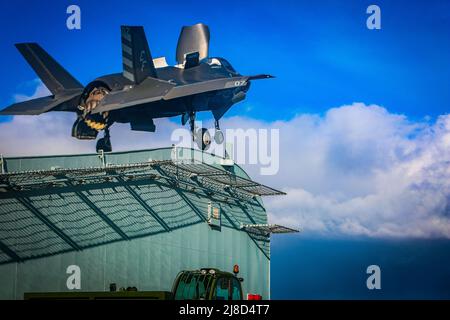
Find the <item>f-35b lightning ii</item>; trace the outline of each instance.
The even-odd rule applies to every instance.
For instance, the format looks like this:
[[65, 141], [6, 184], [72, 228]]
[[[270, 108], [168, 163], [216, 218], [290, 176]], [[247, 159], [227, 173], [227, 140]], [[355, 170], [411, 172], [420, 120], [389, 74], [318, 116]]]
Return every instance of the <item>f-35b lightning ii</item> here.
[[211, 111], [215, 120], [214, 140], [219, 144], [225, 139], [219, 125], [219, 121], [232, 105], [244, 99], [249, 88], [251, 80], [273, 78], [269, 75], [241, 76], [224, 57], [208, 57], [210, 35], [208, 27], [202, 23], [191, 26], [183, 27], [180, 34], [176, 51], [177, 66], [168, 66], [165, 57], [153, 59], [142, 26], [121, 26], [123, 72], [102, 76], [92, 81], [85, 87], [68, 72], [36, 43], [24, 43], [16, 44], [17, 48], [53, 95], [14, 104], [0, 111], [0, 115], [37, 115], [51, 111], [67, 111], [77, 113], [77, 118], [72, 128], [72, 136], [79, 139], [96, 139], [99, 132], [104, 130], [104, 137], [98, 140], [96, 149], [107, 152], [112, 150], [109, 128], [115, 123], [130, 123], [131, 130], [155, 132], [154, 118], [181, 116], [182, 125], [189, 123], [193, 139], [202, 150], [207, 150], [212, 140], [208, 130], [204, 128], [196, 128], [195, 117], [197, 112]]

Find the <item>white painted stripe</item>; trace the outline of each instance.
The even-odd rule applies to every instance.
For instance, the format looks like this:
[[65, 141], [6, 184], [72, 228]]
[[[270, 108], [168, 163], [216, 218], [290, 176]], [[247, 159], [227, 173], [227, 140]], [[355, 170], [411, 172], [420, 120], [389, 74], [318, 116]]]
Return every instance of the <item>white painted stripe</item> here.
[[133, 69], [133, 65], [132, 61], [125, 57], [123, 57], [123, 62], [124, 64], [132, 69]]
[[135, 81], [134, 76], [133, 74], [125, 70], [123, 72], [123, 76], [130, 80], [134, 82]]
[[128, 30], [127, 28], [128, 32], [124, 30], [122, 33], [122, 38], [126, 39], [127, 41], [131, 42], [131, 36], [129, 28]]
[[132, 56], [132, 49], [128, 46], [122, 43], [122, 51], [125, 52], [131, 56]]

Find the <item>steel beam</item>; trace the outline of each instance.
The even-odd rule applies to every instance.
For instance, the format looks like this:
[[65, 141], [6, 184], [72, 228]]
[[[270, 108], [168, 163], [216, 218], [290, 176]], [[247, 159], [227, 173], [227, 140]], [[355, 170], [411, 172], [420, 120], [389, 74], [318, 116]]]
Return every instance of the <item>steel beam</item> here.
[[124, 231], [123, 231], [104, 213], [90, 200], [89, 201], [88, 197], [81, 192], [75, 190], [75, 194], [93, 210], [97, 215], [113, 229], [116, 233], [120, 235], [123, 240], [129, 240], [129, 238]]
[[171, 231], [170, 227], [166, 224], [162, 218], [147, 204], [133, 189], [127, 184], [125, 182], [122, 178], [118, 177], [117, 178], [122, 184], [122, 185], [132, 196], [152, 217], [167, 231]]
[[0, 242], [0, 250], [2, 251], [12, 259], [13, 261], [18, 262], [22, 261], [22, 259], [11, 249], [5, 244], [1, 241]]
[[195, 206], [185, 194], [176, 187], [174, 187], [174, 189], [179, 195], [188, 205], [199, 217], [201, 220], [206, 221], [208, 221], [207, 220], [197, 207]]
[[35, 207], [32, 204], [29, 200], [25, 198], [17, 197], [17, 200], [23, 205], [48, 227], [54, 232], [69, 245], [74, 249], [77, 250], [81, 250], [81, 247], [75, 242], [66, 234], [53, 223], [46, 217]]

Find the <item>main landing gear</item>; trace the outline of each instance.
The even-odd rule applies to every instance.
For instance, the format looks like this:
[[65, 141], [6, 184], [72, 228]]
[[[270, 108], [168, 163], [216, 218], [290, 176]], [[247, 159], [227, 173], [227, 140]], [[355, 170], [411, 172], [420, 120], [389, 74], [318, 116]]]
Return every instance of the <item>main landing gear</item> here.
[[[208, 129], [204, 128], [197, 128], [195, 124], [195, 112], [191, 112], [189, 115], [189, 121], [190, 129], [193, 141], [195, 141], [199, 149], [203, 151], [208, 150], [212, 141], [212, 139]], [[214, 141], [218, 144], [222, 144], [224, 140], [224, 136], [219, 126], [219, 122], [217, 119], [215, 122], [215, 128]], [[183, 115], [183, 119], [182, 120], [183, 124], [187, 122], [187, 115]]]
[[219, 121], [217, 120], [215, 120], [215, 130], [214, 139], [217, 144], [222, 144], [224, 141], [224, 137], [223, 133], [220, 129], [219, 125]]
[[103, 152], [111, 152], [112, 150], [111, 140], [110, 137], [109, 128], [105, 128], [104, 131], [104, 137], [98, 140], [96, 144], [96, 150], [98, 154], [101, 151], [99, 150], [103, 150]]

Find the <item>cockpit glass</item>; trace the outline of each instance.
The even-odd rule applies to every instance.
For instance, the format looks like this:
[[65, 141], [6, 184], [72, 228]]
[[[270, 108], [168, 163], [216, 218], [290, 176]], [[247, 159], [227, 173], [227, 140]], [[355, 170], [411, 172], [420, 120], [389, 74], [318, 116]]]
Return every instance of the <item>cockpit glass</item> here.
[[228, 70], [234, 72], [235, 72], [235, 70], [227, 60], [223, 59], [222, 58], [221, 62], [224, 67]]
[[205, 60], [204, 61], [213, 68], [224, 68], [228, 71], [232, 73], [236, 73], [235, 69], [234, 69], [228, 61], [222, 58], [209, 58]]
[[216, 58], [210, 58], [206, 60], [206, 63], [211, 66], [215, 66], [220, 67], [222, 66], [222, 64], [220, 60]]

